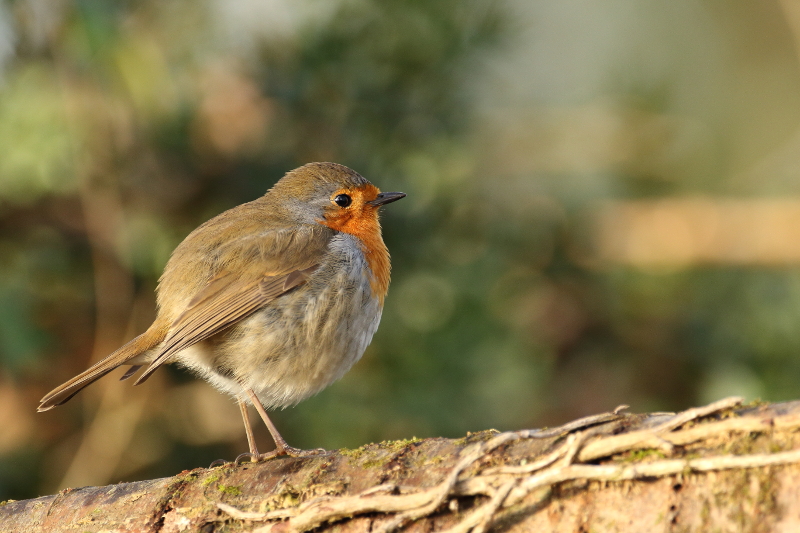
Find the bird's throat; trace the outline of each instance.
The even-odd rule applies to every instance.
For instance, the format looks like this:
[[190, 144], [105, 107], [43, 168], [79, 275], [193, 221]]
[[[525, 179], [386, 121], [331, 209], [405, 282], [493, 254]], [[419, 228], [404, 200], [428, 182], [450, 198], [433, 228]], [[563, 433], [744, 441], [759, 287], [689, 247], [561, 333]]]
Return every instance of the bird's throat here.
[[335, 230], [352, 235], [358, 239], [371, 273], [370, 283], [374, 296], [380, 299], [381, 305], [388, 290], [390, 278], [390, 258], [388, 250], [382, 238], [381, 228], [376, 208], [366, 207], [362, 210], [351, 212], [337, 213], [331, 216], [326, 216], [320, 223]]

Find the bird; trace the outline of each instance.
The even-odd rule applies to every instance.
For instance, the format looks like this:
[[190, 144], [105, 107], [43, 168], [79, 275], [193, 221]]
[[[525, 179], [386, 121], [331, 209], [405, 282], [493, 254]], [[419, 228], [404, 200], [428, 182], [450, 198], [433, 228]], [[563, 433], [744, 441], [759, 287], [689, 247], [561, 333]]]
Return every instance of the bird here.
[[[310, 453], [288, 445], [266, 413], [268, 409], [289, 407], [315, 394], [343, 376], [362, 356], [378, 327], [390, 280], [390, 255], [382, 237], [379, 208], [407, 196], [400, 192], [383, 192], [354, 170], [333, 162], [312, 162], [286, 173], [260, 198], [225, 211], [196, 228], [173, 250], [157, 286], [157, 315], [150, 328], [83, 372], [43, 396], [37, 411], [46, 411], [63, 404], [88, 385], [120, 366], [129, 367], [120, 379], [128, 379], [144, 368], [133, 385], [144, 383], [162, 364], [173, 363], [185, 367], [224, 393], [232, 395], [239, 405], [245, 428], [251, 461], [286, 455], [299, 456]], [[248, 415], [248, 403], [254, 406], [271, 434], [276, 446], [272, 452], [259, 454]]]

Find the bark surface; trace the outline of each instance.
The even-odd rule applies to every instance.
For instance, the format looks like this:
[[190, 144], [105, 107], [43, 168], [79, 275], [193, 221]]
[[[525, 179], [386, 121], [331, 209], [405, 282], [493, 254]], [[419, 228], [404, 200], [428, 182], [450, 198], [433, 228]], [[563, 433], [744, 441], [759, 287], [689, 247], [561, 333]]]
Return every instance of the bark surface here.
[[800, 531], [800, 401], [777, 404], [742, 406], [739, 399], [731, 398], [676, 414], [631, 414], [616, 412], [581, 419], [558, 428], [501, 433], [486, 431], [455, 440], [442, 438], [387, 442], [305, 458], [286, 458], [183, 472], [172, 478], [66, 490], [52, 496], [0, 503], [0, 532], [106, 531], [125, 532], [282, 532], [320, 530], [357, 532], [396, 531], [552, 531], [556, 532], [595, 531], [720, 531], [743, 532]]

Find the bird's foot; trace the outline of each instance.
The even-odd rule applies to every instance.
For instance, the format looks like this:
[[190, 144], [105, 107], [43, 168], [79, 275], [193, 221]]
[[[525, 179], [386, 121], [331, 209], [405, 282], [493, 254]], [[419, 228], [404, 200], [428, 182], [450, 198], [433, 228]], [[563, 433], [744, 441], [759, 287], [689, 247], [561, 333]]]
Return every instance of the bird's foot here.
[[289, 446], [285, 446], [266, 453], [254, 453], [248, 452], [240, 454], [233, 462], [237, 465], [247, 462], [255, 462], [264, 461], [280, 457], [310, 457], [328, 454], [327, 450], [321, 448], [310, 450], [304, 450]]
[[323, 448], [319, 448], [310, 450], [304, 450], [285, 445], [282, 449], [277, 449], [272, 452], [276, 456], [305, 457], [310, 457], [328, 454], [329, 452]]
[[245, 462], [256, 462], [259, 460], [260, 454], [250, 452], [246, 452], [241, 454], [234, 459], [233, 464], [237, 466]]

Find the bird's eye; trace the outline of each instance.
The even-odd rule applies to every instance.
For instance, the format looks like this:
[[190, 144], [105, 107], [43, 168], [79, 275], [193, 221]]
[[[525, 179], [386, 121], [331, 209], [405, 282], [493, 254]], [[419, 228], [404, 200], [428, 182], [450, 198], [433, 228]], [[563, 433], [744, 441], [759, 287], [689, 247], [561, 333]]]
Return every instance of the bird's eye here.
[[334, 198], [334, 202], [339, 206], [343, 208], [347, 207], [351, 204], [352, 200], [350, 196], [346, 194], [339, 194]]

